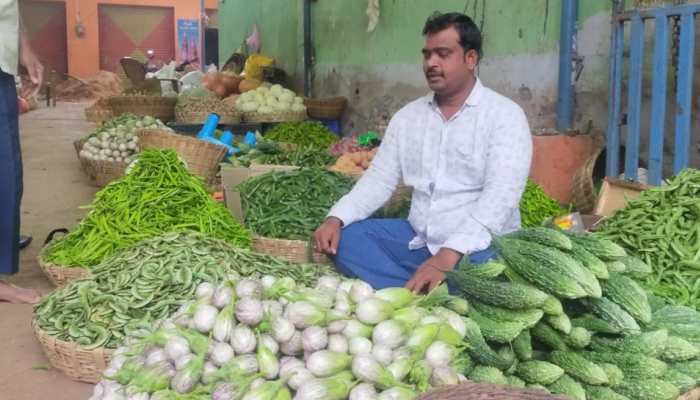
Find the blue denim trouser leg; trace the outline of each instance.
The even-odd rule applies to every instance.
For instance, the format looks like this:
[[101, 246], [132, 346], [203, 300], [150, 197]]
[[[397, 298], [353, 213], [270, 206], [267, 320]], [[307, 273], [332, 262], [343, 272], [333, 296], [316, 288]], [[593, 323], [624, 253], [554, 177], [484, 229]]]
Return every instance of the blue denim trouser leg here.
[[19, 230], [20, 204], [22, 193], [22, 165], [19, 140], [18, 121], [17, 95], [13, 76], [0, 71], [0, 274], [12, 274], [18, 272], [19, 262]]
[[[348, 276], [366, 281], [376, 289], [391, 287], [403, 287], [421, 264], [432, 256], [426, 247], [410, 251], [408, 244], [415, 236], [415, 232], [407, 221], [402, 219], [368, 219], [348, 226], [343, 229], [337, 255], [332, 258], [339, 270]], [[475, 264], [485, 263], [496, 255], [492, 248], [470, 255], [470, 261]]]

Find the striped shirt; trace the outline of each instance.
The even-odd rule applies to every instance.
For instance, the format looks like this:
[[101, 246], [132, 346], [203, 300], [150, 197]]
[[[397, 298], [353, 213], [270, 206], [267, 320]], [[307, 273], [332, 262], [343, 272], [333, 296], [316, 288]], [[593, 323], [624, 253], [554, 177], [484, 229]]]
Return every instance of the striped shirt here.
[[410, 213], [408, 219], [417, 236], [408, 245], [413, 250], [427, 246], [433, 255], [443, 247], [468, 254], [488, 248], [491, 242], [491, 233], [502, 234], [518, 229], [520, 225], [519, 202], [529, 174], [532, 151], [532, 141], [526, 116], [520, 107], [509, 99], [487, 88], [477, 79], [475, 86], [460, 110], [448, 120], [444, 118], [432, 94], [415, 100], [399, 110], [391, 120], [382, 143], [371, 165], [349, 194], [343, 197], [331, 210], [329, 215], [339, 218], [345, 226], [369, 217], [387, 201], [401, 182], [413, 189]]

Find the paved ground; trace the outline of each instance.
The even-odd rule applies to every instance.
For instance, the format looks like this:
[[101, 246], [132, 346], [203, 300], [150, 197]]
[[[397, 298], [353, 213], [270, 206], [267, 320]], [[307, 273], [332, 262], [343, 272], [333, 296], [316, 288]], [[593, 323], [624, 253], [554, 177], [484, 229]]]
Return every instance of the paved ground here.
[[[35, 288], [46, 294], [53, 288], [41, 271], [36, 261], [36, 257], [47, 234], [56, 227], [72, 227], [85, 212], [77, 207], [90, 203], [97, 189], [90, 186], [86, 178], [80, 170], [72, 142], [94, 127], [84, 120], [83, 109], [86, 105], [63, 103], [54, 108], [36, 110], [22, 116], [20, 125], [24, 165], [24, 192], [22, 216], [22, 231], [34, 237], [34, 241], [22, 254], [20, 272], [9, 280], [15, 284]], [[0, 303], [0, 386], [0, 400], [36, 400], [41, 399], [64, 400], [84, 400], [90, 396], [92, 389], [91, 385], [74, 382], [52, 369], [44, 370], [48, 362], [32, 333], [30, 324], [32, 307]]]

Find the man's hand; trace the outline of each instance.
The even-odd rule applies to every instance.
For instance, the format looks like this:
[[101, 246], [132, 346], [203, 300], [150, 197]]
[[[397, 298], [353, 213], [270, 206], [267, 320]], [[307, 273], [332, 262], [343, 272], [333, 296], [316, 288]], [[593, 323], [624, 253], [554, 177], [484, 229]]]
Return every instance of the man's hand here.
[[429, 292], [439, 285], [445, 278], [445, 271], [452, 271], [461, 258], [461, 254], [451, 249], [443, 248], [436, 254], [423, 263], [416, 271], [413, 277], [407, 283], [405, 287], [415, 293], [421, 293], [425, 288]]
[[28, 38], [24, 32], [21, 32], [20, 37], [19, 59], [20, 63], [26, 70], [30, 80], [23, 80], [23, 83], [21, 97], [26, 98], [30, 97], [38, 92], [43, 80], [43, 75], [44, 69], [41, 63], [36, 56], [32, 49]]
[[316, 250], [331, 255], [336, 255], [338, 246], [340, 240], [342, 221], [335, 217], [330, 217], [314, 232], [314, 245]]

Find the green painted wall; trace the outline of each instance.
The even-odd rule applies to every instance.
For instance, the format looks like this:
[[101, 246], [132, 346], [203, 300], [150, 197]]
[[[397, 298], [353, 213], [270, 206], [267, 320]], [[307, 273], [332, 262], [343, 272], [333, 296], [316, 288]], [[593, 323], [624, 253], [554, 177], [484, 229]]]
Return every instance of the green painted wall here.
[[222, 63], [231, 55], [252, 32], [253, 26], [257, 24], [261, 34], [262, 51], [276, 58], [279, 65], [288, 72], [293, 74], [295, 70], [297, 61], [303, 56], [303, 48], [298, 47], [299, 39], [297, 33], [301, 28], [300, 10], [295, 0], [219, 0], [219, 40], [220, 56]]
[[[317, 64], [367, 65], [420, 62], [419, 50], [422, 43], [421, 29], [427, 17], [433, 12], [463, 11], [472, 16], [482, 28], [485, 40], [485, 57], [542, 53], [554, 50], [558, 46], [559, 34], [560, 0], [381, 0], [381, 15], [379, 24], [375, 32], [367, 33], [366, 0], [324, 0], [313, 3], [313, 29]], [[262, 32], [263, 52], [275, 57], [286, 67], [299, 64], [302, 52], [301, 0], [222, 0], [220, 6], [220, 54], [231, 54], [251, 31], [253, 24], [257, 23]], [[583, 0], [578, 7], [581, 22], [592, 16], [609, 10], [611, 0]]]

